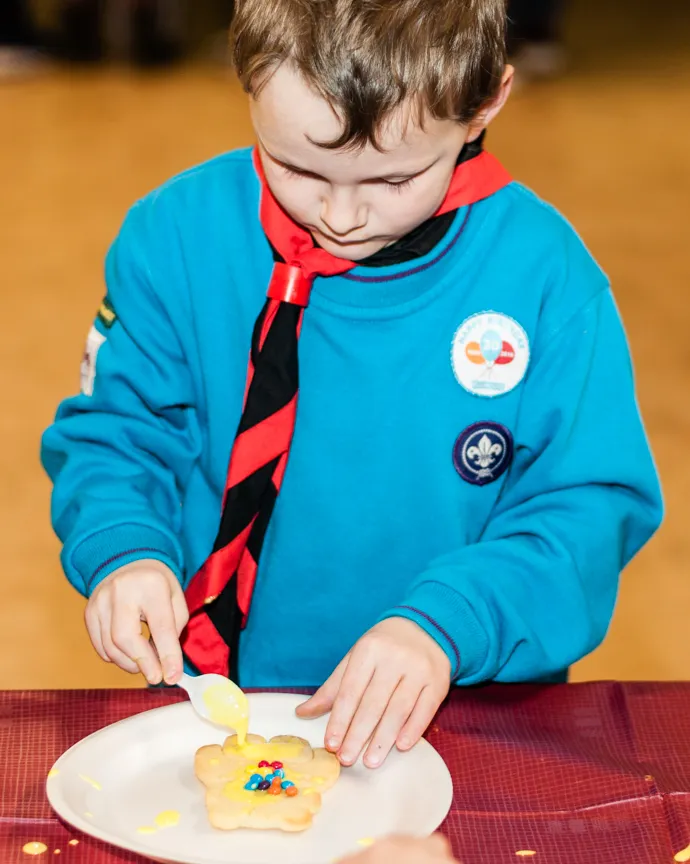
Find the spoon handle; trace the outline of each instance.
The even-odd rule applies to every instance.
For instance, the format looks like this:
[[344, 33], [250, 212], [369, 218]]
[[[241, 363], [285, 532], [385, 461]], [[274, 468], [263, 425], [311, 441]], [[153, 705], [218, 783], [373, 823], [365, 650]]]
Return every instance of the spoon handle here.
[[178, 686], [187, 691], [191, 696], [191, 691], [193, 687], [195, 679], [187, 674], [183, 672], [181, 677], [178, 682]]

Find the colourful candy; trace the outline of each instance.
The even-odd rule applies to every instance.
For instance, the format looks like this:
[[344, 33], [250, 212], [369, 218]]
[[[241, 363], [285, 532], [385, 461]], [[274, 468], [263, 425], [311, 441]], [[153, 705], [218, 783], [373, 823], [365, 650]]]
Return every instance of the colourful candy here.
[[291, 786], [285, 790], [287, 796], [290, 797], [294, 797], [298, 795], [299, 793], [298, 789], [293, 785], [294, 786]]
[[264, 779], [270, 782], [272, 782], [275, 778], [275, 774], [271, 773], [267, 773]]
[[244, 786], [245, 790], [250, 791], [255, 791], [259, 788], [259, 784], [255, 782], [250, 781]]
[[281, 787], [282, 789], [286, 790], [292, 787], [295, 785], [292, 781], [286, 780], [282, 782]]
[[285, 778], [285, 771], [282, 769], [276, 769], [274, 775], [272, 775], [276, 778], [283, 779]]
[[250, 779], [250, 782], [255, 783], [260, 783], [264, 781], [264, 777], [260, 774], [253, 774]]
[[281, 795], [282, 791], [281, 787], [278, 785], [272, 784], [269, 790], [268, 789], [268, 794], [277, 796]]
[[260, 791], [266, 791], [270, 789], [271, 787], [271, 783], [265, 780], [258, 784], [257, 789]]
[[263, 760], [259, 762], [258, 766], [260, 769], [263, 768], [267, 768], [272, 767], [269, 762]]
[[248, 766], [245, 770], [246, 774], [252, 775], [256, 773], [258, 769], [258, 766], [254, 765], [256, 766]]
[[284, 766], [282, 762], [276, 761], [272, 763], [270, 767], [274, 769], [274, 770], [278, 770], [283, 769]]

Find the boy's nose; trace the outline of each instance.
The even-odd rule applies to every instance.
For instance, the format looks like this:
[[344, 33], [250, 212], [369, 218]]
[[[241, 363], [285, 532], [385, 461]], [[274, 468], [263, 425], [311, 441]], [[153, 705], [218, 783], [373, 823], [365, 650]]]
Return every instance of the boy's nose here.
[[328, 232], [339, 238], [345, 238], [365, 226], [367, 221], [365, 205], [358, 204], [354, 197], [348, 193], [336, 193], [322, 199], [321, 220]]

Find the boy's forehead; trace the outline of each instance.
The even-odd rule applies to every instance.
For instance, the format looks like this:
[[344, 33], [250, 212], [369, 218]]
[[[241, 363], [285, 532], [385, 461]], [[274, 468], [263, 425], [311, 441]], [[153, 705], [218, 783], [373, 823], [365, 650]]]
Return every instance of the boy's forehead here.
[[328, 175], [335, 170], [360, 172], [365, 176], [374, 176], [377, 171], [388, 174], [399, 169], [402, 173], [420, 170], [436, 158], [457, 147], [458, 123], [427, 118], [423, 129], [410, 119], [409, 107], [398, 110], [383, 127], [380, 134], [381, 151], [368, 144], [362, 149], [335, 151], [319, 146], [319, 142], [328, 142], [336, 139], [342, 134], [342, 123], [327, 101], [320, 96], [288, 64], [283, 64], [251, 100], [251, 115], [259, 140], [271, 156], [296, 167]]

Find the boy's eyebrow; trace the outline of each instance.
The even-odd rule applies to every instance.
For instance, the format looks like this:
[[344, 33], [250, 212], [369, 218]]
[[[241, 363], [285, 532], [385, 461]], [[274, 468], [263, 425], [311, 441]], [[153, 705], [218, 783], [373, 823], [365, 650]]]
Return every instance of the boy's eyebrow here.
[[[438, 157], [432, 162], [423, 168], [409, 172], [396, 172], [385, 175], [381, 175], [361, 181], [363, 183], [371, 183], [381, 181], [402, 181], [412, 179], [422, 175], [428, 171], [440, 161], [440, 157]], [[262, 142], [262, 147], [271, 160], [282, 167], [292, 171], [322, 180], [327, 180], [313, 171], [294, 165], [279, 158], [270, 152]]]

